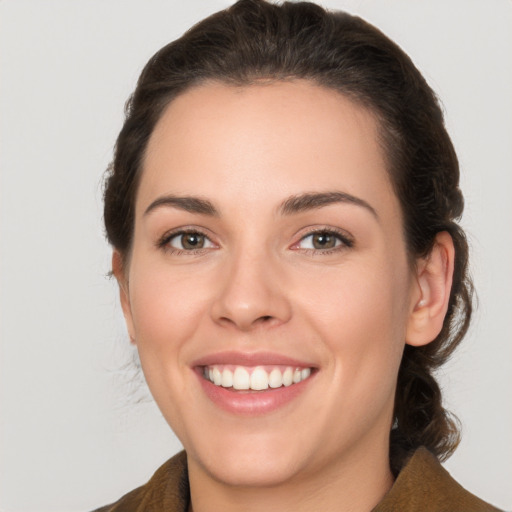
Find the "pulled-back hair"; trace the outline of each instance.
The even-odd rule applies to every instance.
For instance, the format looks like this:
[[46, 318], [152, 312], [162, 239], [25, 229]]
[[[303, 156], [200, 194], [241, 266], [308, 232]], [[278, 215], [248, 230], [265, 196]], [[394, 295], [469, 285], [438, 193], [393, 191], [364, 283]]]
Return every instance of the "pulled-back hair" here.
[[459, 172], [457, 157], [444, 125], [443, 115], [436, 96], [407, 55], [393, 42], [374, 27], [358, 17], [342, 12], [330, 12], [309, 2], [288, 2], [278, 5], [261, 0], [240, 0], [236, 4], [201, 21], [180, 38], [161, 49], [147, 63], [126, 106], [126, 118], [116, 144], [114, 159], [106, 175], [104, 217], [108, 241], [127, 259], [133, 239], [135, 202], [143, 158], [149, 138], [165, 108], [178, 94], [210, 80], [242, 87], [262, 80], [275, 81], [303, 79], [340, 92], [371, 111], [378, 121], [380, 138], [389, 174], [402, 209], [404, 234], [411, 264], [419, 257], [427, 256], [433, 247], [437, 232], [446, 231], [451, 235], [455, 248], [455, 267], [449, 305], [441, 332], [430, 344], [418, 347], [406, 345], [398, 375], [393, 427], [390, 432], [390, 460], [392, 469], [396, 474], [410, 453], [422, 444], [443, 460], [456, 448], [459, 437], [455, 422], [443, 407], [440, 388], [433, 373], [446, 361], [466, 333], [472, 310], [472, 288], [467, 269], [468, 249], [464, 233], [456, 222], [463, 212], [463, 198], [458, 186]]

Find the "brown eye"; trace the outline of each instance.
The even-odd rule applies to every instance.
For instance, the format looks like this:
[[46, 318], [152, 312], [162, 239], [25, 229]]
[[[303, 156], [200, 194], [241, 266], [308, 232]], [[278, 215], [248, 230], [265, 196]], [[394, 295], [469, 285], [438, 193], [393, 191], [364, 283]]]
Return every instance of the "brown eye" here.
[[353, 246], [353, 240], [347, 235], [342, 234], [335, 231], [326, 230], [324, 231], [317, 231], [304, 236], [295, 247], [295, 248], [322, 252], [335, 249], [349, 248]]
[[210, 240], [204, 234], [197, 232], [182, 232], [174, 235], [169, 239], [167, 243], [171, 248], [184, 251], [188, 251], [207, 248], [210, 248], [214, 246]]
[[202, 248], [204, 245], [204, 236], [196, 233], [187, 233], [182, 235], [181, 236], [181, 243], [184, 249], [193, 249]]
[[312, 242], [313, 248], [318, 249], [328, 249], [336, 247], [337, 238], [333, 235], [324, 231], [323, 233], [317, 233], [312, 236]]

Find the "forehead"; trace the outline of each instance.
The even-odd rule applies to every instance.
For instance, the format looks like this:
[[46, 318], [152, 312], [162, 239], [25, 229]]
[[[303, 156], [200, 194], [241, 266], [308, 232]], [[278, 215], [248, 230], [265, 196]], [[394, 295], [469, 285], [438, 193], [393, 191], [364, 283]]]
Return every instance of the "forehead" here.
[[379, 203], [386, 194], [396, 203], [386, 168], [384, 154], [379, 142], [377, 122], [371, 112], [337, 92], [303, 80], [290, 82], [277, 82], [240, 87], [211, 83], [190, 89], [169, 104], [151, 135], [145, 156], [137, 208], [144, 208], [157, 196], [165, 193], [203, 195], [220, 201], [238, 198], [247, 206], [262, 198], [280, 200], [283, 196], [313, 191], [339, 190]]

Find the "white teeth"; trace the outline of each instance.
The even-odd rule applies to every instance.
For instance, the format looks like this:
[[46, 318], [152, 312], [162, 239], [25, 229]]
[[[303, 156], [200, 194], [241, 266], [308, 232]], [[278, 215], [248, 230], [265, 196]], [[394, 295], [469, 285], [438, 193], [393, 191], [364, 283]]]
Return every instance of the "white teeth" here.
[[250, 379], [250, 388], [254, 390], [261, 390], [268, 389], [269, 385], [269, 377], [267, 372], [262, 368], [258, 367], [253, 370]]
[[233, 386], [233, 373], [228, 369], [224, 369], [222, 373], [222, 380], [221, 385], [224, 387], [228, 388]]
[[311, 374], [311, 369], [309, 368], [305, 368], [301, 370], [301, 380], [304, 380], [308, 378]]
[[311, 368], [295, 368], [289, 367], [273, 368], [269, 373], [262, 367], [247, 368], [240, 366], [234, 367], [234, 371], [222, 365], [207, 366], [203, 368], [203, 376], [215, 385], [238, 390], [251, 390], [258, 391], [265, 390], [269, 388], [275, 389], [283, 386], [287, 387], [291, 385], [296, 384], [310, 377], [311, 373]]
[[246, 369], [241, 367], [237, 367], [234, 372], [233, 377], [233, 388], [237, 390], [248, 390], [250, 387], [250, 378], [249, 373]]
[[213, 369], [213, 380], [214, 384], [218, 386], [221, 385], [222, 379], [222, 375], [219, 369], [215, 367]]
[[283, 374], [283, 385], [287, 387], [291, 385], [293, 382], [293, 371], [291, 368], [287, 368]]
[[269, 383], [269, 387], [274, 388], [278, 388], [282, 386], [283, 384], [283, 377], [281, 371], [276, 368], [271, 371], [268, 381]]

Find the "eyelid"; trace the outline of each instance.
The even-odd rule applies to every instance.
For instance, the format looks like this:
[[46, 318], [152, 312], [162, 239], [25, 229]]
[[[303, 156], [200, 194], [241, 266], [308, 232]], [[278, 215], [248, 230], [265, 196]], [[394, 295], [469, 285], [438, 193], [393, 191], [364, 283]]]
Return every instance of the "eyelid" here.
[[[329, 226], [321, 226], [317, 227], [311, 227], [305, 228], [300, 236], [299, 240], [292, 245], [291, 249], [327, 254], [330, 252], [337, 251], [353, 247], [355, 243], [354, 237], [348, 232], [342, 229]], [[342, 244], [329, 249], [304, 249], [299, 247], [299, 245], [304, 239], [319, 233], [326, 233], [335, 236]]]
[[[207, 229], [191, 225], [187, 226], [181, 226], [167, 231], [154, 243], [157, 248], [177, 254], [183, 253], [192, 254], [196, 254], [219, 248], [219, 244], [214, 241], [213, 237]], [[340, 228], [329, 226], [311, 226], [301, 229], [302, 233], [298, 235], [298, 241], [292, 244], [290, 249], [299, 251], [312, 252], [316, 252], [324, 254], [353, 247], [355, 243], [354, 237], [348, 232]], [[175, 248], [169, 245], [170, 240], [181, 235], [190, 233], [204, 236], [214, 247], [205, 247], [191, 250]], [[319, 233], [325, 233], [336, 237], [341, 243], [333, 248], [327, 249], [318, 249], [300, 248], [299, 245], [304, 239]]]
[[[176, 254], [186, 253], [190, 255], [201, 253], [219, 247], [219, 245], [212, 240], [212, 237], [206, 229], [195, 226], [181, 226], [167, 231], [155, 242], [157, 248]], [[186, 234], [197, 234], [205, 237], [214, 247], [206, 247], [189, 250], [176, 248], [169, 245], [169, 242], [174, 238]]]

